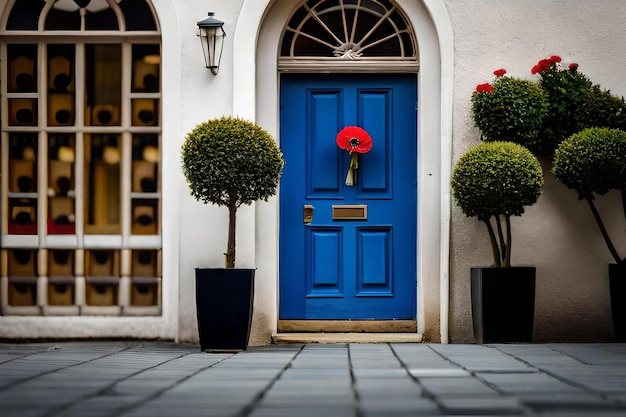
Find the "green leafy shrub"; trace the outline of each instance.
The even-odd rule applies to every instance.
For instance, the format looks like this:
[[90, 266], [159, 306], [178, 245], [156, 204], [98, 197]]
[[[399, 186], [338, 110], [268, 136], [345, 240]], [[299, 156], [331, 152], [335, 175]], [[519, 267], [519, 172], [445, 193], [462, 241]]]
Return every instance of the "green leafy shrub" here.
[[[481, 143], [464, 153], [456, 164], [452, 174], [451, 185], [455, 202], [468, 217], [476, 217], [485, 223], [487, 227], [493, 252], [495, 267], [509, 267], [511, 255], [511, 240], [510, 217], [523, 215], [526, 206], [534, 204], [540, 195], [544, 182], [541, 165], [535, 156], [523, 146], [510, 142], [495, 141]], [[492, 222], [492, 217], [495, 224], [495, 230]]]
[[604, 90], [598, 85], [593, 85], [581, 105], [577, 110], [574, 121], [575, 125], [574, 131], [578, 132], [587, 128], [594, 127], [606, 127], [626, 131], [626, 102], [623, 97], [619, 97], [611, 93], [610, 90]]
[[616, 129], [595, 127], [586, 129], [573, 135], [561, 143], [556, 150], [554, 157], [552, 172], [558, 180], [578, 193], [579, 198], [587, 201], [598, 225], [609, 250], [618, 264], [623, 261], [617, 252], [609, 236], [594, 202], [595, 194], [602, 195], [613, 189], [621, 190], [624, 213], [626, 218], [626, 132]]
[[558, 144], [577, 131], [574, 121], [575, 115], [585, 99], [592, 84], [588, 78], [577, 70], [578, 66], [574, 64], [565, 69], [560, 64], [562, 59], [557, 55], [540, 60], [530, 71], [534, 74], [539, 73], [540, 77], [539, 84], [544, 93], [548, 103], [548, 111], [541, 128], [540, 135], [541, 140], [535, 151], [540, 155], [551, 158]]
[[540, 75], [539, 84], [547, 100], [548, 106], [548, 112], [544, 118], [540, 133], [538, 146], [533, 151], [542, 156], [552, 158], [555, 150], [561, 142], [573, 134], [590, 127], [604, 127], [626, 129], [626, 104], [622, 98], [616, 96], [594, 84], [587, 76], [578, 71], [579, 65], [575, 63], [564, 66], [560, 57], [555, 55], [541, 60], [532, 68], [531, 73]]
[[212, 119], [199, 124], [186, 135], [181, 151], [183, 172], [190, 188], [191, 195], [199, 201], [229, 207], [229, 232], [226, 256], [226, 266], [231, 269], [235, 264], [235, 226], [237, 208], [244, 204], [248, 205], [257, 200], [266, 200], [275, 194], [282, 172], [284, 162], [280, 151], [274, 139], [264, 130], [252, 122], [243, 119], [230, 117], [224, 117], [217, 119]]
[[543, 119], [547, 112], [547, 104], [542, 91], [535, 82], [504, 76], [505, 70], [494, 71], [498, 79], [492, 84], [481, 84], [477, 86], [477, 91], [472, 94], [472, 108], [474, 122], [481, 132], [482, 140], [487, 141], [509, 141], [520, 144], [534, 151], [537, 147], [537, 136], [542, 124]]

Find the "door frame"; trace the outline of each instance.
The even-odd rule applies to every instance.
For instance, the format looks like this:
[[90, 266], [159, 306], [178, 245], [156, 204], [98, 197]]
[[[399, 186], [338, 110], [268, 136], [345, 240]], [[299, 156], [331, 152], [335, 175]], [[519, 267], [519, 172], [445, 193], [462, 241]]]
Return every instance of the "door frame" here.
[[[420, 69], [418, 76], [418, 137], [423, 138], [418, 144], [418, 248], [417, 258], [418, 294], [418, 332], [431, 341], [448, 342], [450, 207], [451, 143], [453, 88], [453, 33], [449, 16], [444, 4], [437, 0], [396, 0], [410, 21], [415, 31], [419, 49]], [[278, 106], [279, 79], [277, 70], [278, 48], [281, 32], [291, 10], [299, 4], [300, 0], [257, 0], [243, 2], [236, 26], [250, 29], [236, 31], [234, 36], [233, 79], [233, 114], [250, 119], [262, 126], [279, 141]], [[240, 214], [241, 222], [253, 229], [255, 239], [239, 252], [244, 254], [244, 262], [258, 267], [257, 299], [255, 303], [255, 316], [251, 340], [266, 343], [277, 329], [278, 293], [278, 200], [273, 198], [270, 203], [259, 204]]]

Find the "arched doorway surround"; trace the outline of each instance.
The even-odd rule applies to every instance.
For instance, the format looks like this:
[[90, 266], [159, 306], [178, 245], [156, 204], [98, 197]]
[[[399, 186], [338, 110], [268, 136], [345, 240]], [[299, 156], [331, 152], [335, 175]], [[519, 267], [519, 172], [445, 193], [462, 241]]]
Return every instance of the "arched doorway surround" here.
[[[417, 264], [419, 280], [418, 297], [418, 331], [431, 340], [447, 341], [450, 197], [449, 182], [451, 167], [452, 71], [453, 61], [452, 30], [445, 5], [434, 0], [413, 1], [397, 0], [415, 30], [419, 50], [418, 99], [418, 171], [417, 175], [419, 184]], [[278, 47], [284, 25], [293, 9], [299, 4], [299, 0], [244, 2], [236, 27], [261, 28], [256, 30], [236, 31], [234, 38], [234, 67], [233, 114], [254, 120], [276, 137], [278, 133], [279, 90], [277, 73]], [[275, 199], [269, 204], [258, 204], [253, 212], [256, 234], [254, 248], [250, 248], [253, 258], [248, 260], [259, 268], [255, 312], [257, 325], [253, 329], [252, 341], [267, 339], [263, 326], [268, 326], [275, 332], [277, 319], [278, 263], [278, 203]]]

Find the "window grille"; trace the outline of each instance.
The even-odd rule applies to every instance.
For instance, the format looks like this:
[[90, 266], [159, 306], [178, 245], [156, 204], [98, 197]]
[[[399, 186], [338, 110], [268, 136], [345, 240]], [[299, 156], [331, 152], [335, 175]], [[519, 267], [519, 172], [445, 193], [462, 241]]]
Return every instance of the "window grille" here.
[[147, 0], [14, 0], [7, 5], [0, 32], [1, 74], [0, 215], [0, 314], [5, 315], [161, 315], [161, 305], [161, 34], [153, 7]]

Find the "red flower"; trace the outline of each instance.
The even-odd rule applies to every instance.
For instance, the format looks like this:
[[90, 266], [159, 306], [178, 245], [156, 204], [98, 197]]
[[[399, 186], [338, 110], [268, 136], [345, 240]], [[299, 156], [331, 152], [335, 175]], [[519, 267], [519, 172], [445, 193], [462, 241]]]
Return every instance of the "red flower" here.
[[569, 66], [569, 70], [571, 71], [575, 71], [578, 69], [579, 65], [576, 63], [570, 63]]
[[490, 92], [494, 90], [494, 87], [489, 83], [485, 83], [477, 85], [476, 90], [476, 92], [481, 93], [486, 92]]
[[560, 56], [554, 55], [549, 58], [541, 59], [531, 70], [531, 74], [541, 73], [550, 71], [550, 68], [557, 63], [560, 63], [562, 60]]
[[532, 68], [531, 73], [534, 74], [538, 73], [547, 72], [549, 71], [551, 66], [555, 63], [551, 58], [547, 59], [542, 59]]
[[506, 74], [506, 70], [503, 68], [496, 70], [492, 73], [497, 77], [501, 77]]
[[360, 153], [366, 153], [370, 151], [373, 145], [370, 135], [362, 128], [355, 126], [347, 126], [338, 133], [336, 140], [337, 145], [342, 149], [348, 150], [351, 155], [353, 152]]

